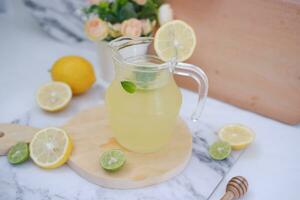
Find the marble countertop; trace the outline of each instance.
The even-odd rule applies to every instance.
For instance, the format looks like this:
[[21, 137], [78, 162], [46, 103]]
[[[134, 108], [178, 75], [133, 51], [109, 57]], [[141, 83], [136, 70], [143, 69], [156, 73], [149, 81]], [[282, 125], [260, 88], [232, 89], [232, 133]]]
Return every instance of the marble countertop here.
[[[209, 98], [202, 116], [200, 123], [211, 125], [214, 130], [228, 123], [242, 123], [251, 127], [256, 133], [256, 141], [247, 148], [216, 189], [210, 199], [219, 199], [224, 192], [227, 181], [233, 176], [240, 175], [247, 177], [250, 187], [249, 191], [243, 199], [274, 199], [287, 199], [291, 200], [299, 199], [300, 162], [297, 158], [300, 154], [299, 144], [300, 140], [300, 127], [287, 125], [235, 107], [219, 101]], [[35, 107], [34, 95], [38, 86], [50, 80], [49, 74], [45, 72], [57, 58], [63, 55], [73, 54], [82, 55], [91, 61], [96, 66], [96, 56], [94, 52], [80, 47], [72, 47], [58, 42], [46, 36], [31, 19], [26, 12], [21, 11], [16, 15], [0, 16], [0, 42], [0, 58], [1, 62], [0, 69], [0, 122], [11, 122], [16, 116], [20, 116], [30, 108]], [[87, 182], [80, 178], [66, 166], [60, 168], [54, 172], [42, 170], [29, 163], [16, 167], [9, 166], [5, 157], [0, 157], [0, 200], [21, 199], [27, 200], [44, 199], [129, 199], [134, 195], [140, 199], [153, 199], [133, 190], [121, 193], [117, 191], [104, 189]], [[182, 190], [174, 184], [168, 184], [173, 192], [166, 193], [164, 189], [158, 185], [156, 191], [160, 192], [156, 199], [180, 199], [179, 196], [183, 196], [187, 199], [197, 199], [197, 194], [193, 194], [193, 190], [186, 184], [186, 190]], [[195, 94], [183, 89], [184, 102], [181, 111], [182, 116], [191, 113], [193, 102], [197, 100]], [[202, 169], [190, 168], [190, 174], [197, 172]], [[59, 175], [64, 177], [56, 179]]]

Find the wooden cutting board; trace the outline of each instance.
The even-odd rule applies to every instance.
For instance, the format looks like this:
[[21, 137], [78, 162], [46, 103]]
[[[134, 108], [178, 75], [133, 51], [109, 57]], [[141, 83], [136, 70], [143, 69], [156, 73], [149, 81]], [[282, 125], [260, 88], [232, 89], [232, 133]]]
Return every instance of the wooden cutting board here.
[[[159, 183], [167, 180], [179, 174], [185, 167], [188, 162], [191, 155], [192, 145], [192, 136], [184, 121], [179, 119], [173, 136], [169, 144], [158, 152], [145, 154], [131, 152], [121, 147], [113, 137], [107, 118], [104, 106], [99, 106], [80, 112], [62, 127], [69, 133], [74, 143], [74, 148], [68, 164], [71, 168], [81, 176], [91, 182], [104, 187], [124, 189], [137, 188]], [[10, 147], [18, 141], [30, 142], [31, 138], [39, 129], [26, 126], [11, 124], [0, 124], [0, 155], [5, 155]], [[100, 155], [105, 151], [110, 149], [121, 149], [125, 152], [127, 161], [123, 168], [117, 172], [111, 173], [107, 172], [100, 167], [99, 160]]]
[[[175, 17], [186, 21], [194, 28], [197, 36], [197, 47], [192, 57], [187, 62], [199, 65], [207, 73], [209, 81], [209, 95], [213, 97], [286, 123], [293, 124], [300, 124], [300, 0], [250, 0], [246, 1], [236, 0], [167, 0], [171, 5], [174, 10]], [[180, 85], [196, 91], [196, 84], [190, 79], [177, 76], [177, 80]]]

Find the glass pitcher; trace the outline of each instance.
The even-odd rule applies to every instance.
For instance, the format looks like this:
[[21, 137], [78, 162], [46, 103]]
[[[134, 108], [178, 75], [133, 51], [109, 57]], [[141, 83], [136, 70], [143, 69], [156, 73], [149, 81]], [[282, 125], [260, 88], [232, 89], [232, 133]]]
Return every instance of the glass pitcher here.
[[[204, 105], [208, 89], [208, 82], [207, 77], [201, 69], [193, 65], [184, 63], [177, 63], [175, 59], [169, 62], [164, 62], [154, 55], [150, 54], [152, 48], [153, 38], [149, 37], [138, 37], [134, 38], [126, 37], [120, 37], [110, 42], [110, 46], [112, 50], [112, 56], [115, 67], [115, 77], [106, 92], [105, 101], [108, 112], [109, 121], [115, 138], [120, 144], [131, 151], [143, 153], [154, 152], [165, 146], [169, 141], [174, 131], [182, 101], [182, 97], [180, 91], [173, 78], [173, 73], [193, 78], [199, 85], [198, 95], [198, 100], [195, 111], [192, 115], [192, 120], [196, 121], [199, 117]], [[121, 82], [127, 81], [136, 87], [135, 92], [131, 93], [127, 92], [122, 86]]]

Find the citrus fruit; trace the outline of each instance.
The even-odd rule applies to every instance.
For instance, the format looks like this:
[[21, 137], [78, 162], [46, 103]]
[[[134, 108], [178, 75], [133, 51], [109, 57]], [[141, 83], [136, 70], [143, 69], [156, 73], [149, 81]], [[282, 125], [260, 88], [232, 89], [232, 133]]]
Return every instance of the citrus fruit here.
[[254, 140], [255, 136], [254, 132], [249, 128], [243, 125], [239, 124], [231, 124], [225, 126], [221, 129], [220, 129], [218, 133], [219, 137], [222, 141], [224, 141], [228, 142], [231, 146], [233, 150], [239, 150], [244, 148], [248, 145]]
[[23, 142], [20, 142], [11, 147], [8, 153], [7, 158], [9, 163], [14, 164], [20, 164], [28, 160], [29, 156], [29, 149], [28, 144]]
[[217, 141], [210, 146], [209, 151], [209, 155], [215, 160], [222, 160], [226, 158], [230, 155], [231, 151], [231, 147], [229, 143], [221, 141]]
[[50, 82], [41, 86], [38, 90], [36, 96], [36, 100], [39, 106], [43, 109], [47, 111], [52, 112], [58, 111], [66, 107], [70, 101], [72, 97], [72, 93], [71, 89], [67, 84], [60, 82]]
[[100, 164], [103, 169], [110, 171], [115, 171], [121, 168], [124, 164], [126, 160], [124, 153], [120, 150], [119, 150], [113, 149], [115, 150], [110, 150], [103, 153], [100, 158]]
[[33, 138], [30, 144], [30, 156], [34, 163], [40, 167], [48, 169], [56, 168], [62, 165], [67, 161], [71, 154], [73, 146], [72, 142], [70, 138], [64, 130], [58, 128], [50, 127], [41, 130], [36, 133]]
[[52, 80], [57, 81], [59, 81], [67, 83], [71, 88], [74, 95], [80, 94], [85, 92], [92, 86], [96, 79], [92, 64], [89, 61], [82, 57], [78, 56], [66, 56], [57, 60], [53, 65], [51, 71]]
[[180, 20], [174, 20], [167, 23], [160, 27], [156, 33], [154, 40], [154, 47], [157, 54], [163, 61], [167, 61], [175, 58], [178, 61], [183, 61], [189, 58], [192, 54], [196, 46], [196, 37], [193, 29], [186, 23]]

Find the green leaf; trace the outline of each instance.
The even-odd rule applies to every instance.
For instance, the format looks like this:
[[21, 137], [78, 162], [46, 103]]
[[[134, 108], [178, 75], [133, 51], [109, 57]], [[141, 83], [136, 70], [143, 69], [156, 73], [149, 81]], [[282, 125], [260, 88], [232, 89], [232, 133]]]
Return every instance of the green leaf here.
[[98, 9], [98, 5], [91, 5], [90, 7], [82, 9], [84, 10], [82, 11], [86, 14], [97, 13]]
[[121, 81], [121, 84], [124, 90], [127, 91], [127, 92], [132, 94], [133, 93], [136, 91], [136, 86], [133, 82], [129, 81]]
[[137, 13], [135, 11], [133, 4], [131, 2], [127, 2], [125, 5], [120, 8], [120, 10], [118, 14], [118, 18], [120, 22], [121, 22], [128, 19], [132, 18], [136, 18], [137, 17]]
[[110, 13], [106, 15], [105, 20], [106, 21], [107, 21], [113, 24], [117, 22], [118, 22], [118, 18], [112, 13]]
[[99, 8], [104, 9], [108, 9], [109, 7], [109, 2], [105, 1], [101, 1], [99, 4]]
[[130, 0], [115, 0], [113, 1], [102, 1], [98, 4], [96, 5], [92, 5], [83, 9], [83, 12], [87, 15], [93, 14], [97, 14], [99, 18], [105, 21], [109, 22], [113, 24], [117, 23], [121, 23], [125, 20], [132, 18], [145, 19], [150, 19], [151, 21], [157, 18], [157, 13], [158, 9], [162, 2], [162, 0], [147, 0], [146, 4], [144, 5], [140, 5], [135, 2], [136, 1]]
[[152, 0], [157, 6], [158, 7], [159, 7], [163, 4], [163, 0]]
[[128, 0], [116, 0], [116, 4], [120, 5], [118, 6], [120, 7], [125, 5], [126, 3], [127, 5]]
[[111, 9], [112, 13], [117, 14], [117, 13], [119, 9], [119, 7], [120, 3], [119, 5], [117, 0], [115, 3], [111, 4]]
[[156, 4], [153, 0], [148, 0], [146, 4], [143, 6], [141, 11], [138, 15], [139, 18], [145, 19], [149, 18], [148, 19], [152, 20], [156, 19], [157, 14], [158, 10], [158, 6], [160, 5]]

